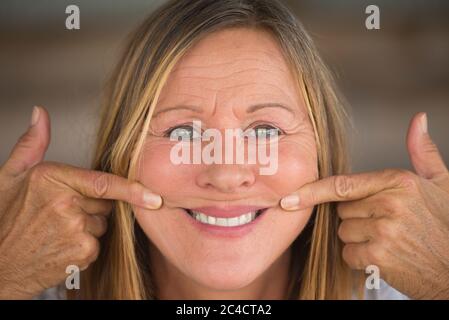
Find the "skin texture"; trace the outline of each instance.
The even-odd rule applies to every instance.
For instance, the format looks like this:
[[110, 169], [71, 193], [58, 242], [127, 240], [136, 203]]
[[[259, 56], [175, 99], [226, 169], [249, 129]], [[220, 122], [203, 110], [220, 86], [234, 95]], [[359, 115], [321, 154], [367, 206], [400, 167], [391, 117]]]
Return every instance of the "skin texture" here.
[[[164, 198], [164, 207], [152, 213], [140, 208], [135, 209], [137, 221], [152, 242], [151, 254], [157, 282], [160, 278], [158, 298], [284, 298], [290, 258], [289, 246], [303, 229], [311, 214], [312, 207], [293, 214], [285, 214], [278, 205], [280, 198], [317, 177], [317, 156], [313, 130], [300, 95], [282, 53], [273, 37], [265, 31], [235, 28], [217, 32], [207, 36], [194, 46], [174, 68], [162, 92], [141, 157], [138, 180]], [[200, 120], [204, 129], [213, 128], [221, 130], [238, 128], [245, 130], [262, 124], [276, 127], [285, 132], [279, 138], [278, 150], [279, 164], [277, 173], [273, 175], [259, 175], [259, 164], [174, 165], [170, 160], [170, 150], [176, 143], [164, 136], [164, 132], [170, 128], [194, 121]], [[252, 230], [242, 237], [224, 238], [197, 231], [189, 222], [189, 218], [181, 208], [231, 205], [258, 205], [270, 208]], [[251, 113], [247, 112], [250, 106], [261, 103], [279, 103], [289, 107], [290, 111], [277, 107], [263, 108]], [[167, 111], [178, 105], [195, 106], [196, 110]]]
[[107, 226], [107, 217], [111, 209], [111, 199], [118, 199], [149, 208], [157, 207], [161, 204], [144, 203], [144, 194], [149, 191], [142, 186], [117, 176], [73, 167], [56, 163], [42, 162], [50, 141], [50, 120], [45, 108], [35, 107], [30, 128], [19, 140], [6, 163], [0, 169], [0, 192], [2, 196], [0, 204], [0, 299], [26, 299], [34, 297], [43, 291], [64, 281], [68, 275], [65, 269], [70, 265], [75, 265], [81, 270], [85, 269], [98, 257], [99, 247], [97, 238], [105, 233]]

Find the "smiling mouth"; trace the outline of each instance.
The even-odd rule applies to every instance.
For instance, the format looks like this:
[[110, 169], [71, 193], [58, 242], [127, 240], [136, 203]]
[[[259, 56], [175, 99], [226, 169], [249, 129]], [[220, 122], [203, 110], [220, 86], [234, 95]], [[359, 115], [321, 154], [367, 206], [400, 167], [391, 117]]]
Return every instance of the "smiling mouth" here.
[[245, 225], [250, 223], [257, 219], [259, 216], [267, 210], [267, 208], [257, 210], [245, 213], [238, 216], [228, 218], [222, 217], [217, 217], [204, 214], [204, 213], [188, 209], [184, 209], [192, 218], [203, 224], [222, 227], [236, 227]]

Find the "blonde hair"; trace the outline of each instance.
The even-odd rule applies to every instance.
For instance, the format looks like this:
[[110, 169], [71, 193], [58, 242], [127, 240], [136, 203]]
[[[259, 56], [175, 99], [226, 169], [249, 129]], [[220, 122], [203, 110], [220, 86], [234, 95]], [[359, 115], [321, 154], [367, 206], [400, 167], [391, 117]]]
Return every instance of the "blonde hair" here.
[[[320, 178], [348, 172], [345, 138], [345, 112], [331, 76], [308, 35], [294, 15], [278, 1], [268, 0], [177, 0], [168, 2], [151, 14], [141, 26], [133, 33], [125, 52], [111, 80], [99, 131], [93, 169], [113, 173], [134, 180], [139, 153], [142, 147], [148, 127], [162, 88], [172, 68], [192, 45], [211, 32], [232, 27], [261, 28], [271, 33], [277, 40], [297, 80], [298, 87], [304, 98], [315, 132], [318, 149], [318, 166]], [[155, 298], [148, 251], [148, 239], [135, 221], [130, 205], [117, 201], [110, 219], [108, 231], [101, 241], [101, 252], [96, 262], [83, 272], [81, 288], [78, 298], [87, 299], [144, 299]], [[316, 207], [309, 223], [293, 244], [294, 255], [289, 293], [292, 299], [341, 299], [350, 298], [353, 283], [350, 273], [341, 256], [342, 245], [337, 236], [338, 219], [334, 204], [324, 204]]]

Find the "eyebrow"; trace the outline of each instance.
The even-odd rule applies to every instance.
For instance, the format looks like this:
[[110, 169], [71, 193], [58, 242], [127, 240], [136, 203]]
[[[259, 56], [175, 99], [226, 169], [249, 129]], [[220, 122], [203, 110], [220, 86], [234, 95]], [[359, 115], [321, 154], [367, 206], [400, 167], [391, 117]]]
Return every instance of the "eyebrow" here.
[[[294, 114], [294, 112], [291, 108], [280, 103], [262, 103], [258, 104], [252, 105], [245, 111], [248, 113], [253, 113], [264, 108], [281, 108], [293, 114]], [[162, 114], [172, 111], [181, 110], [187, 110], [192, 111], [198, 113], [202, 113], [203, 111], [198, 108], [198, 107], [190, 105], [179, 105], [173, 107], [161, 110], [157, 112], [153, 115], [153, 118], [157, 117]]]

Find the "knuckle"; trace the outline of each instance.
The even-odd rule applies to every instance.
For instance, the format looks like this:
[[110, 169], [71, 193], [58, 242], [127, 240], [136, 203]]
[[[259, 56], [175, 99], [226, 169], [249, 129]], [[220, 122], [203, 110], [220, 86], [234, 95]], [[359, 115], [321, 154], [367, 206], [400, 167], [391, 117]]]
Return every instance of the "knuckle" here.
[[418, 187], [418, 181], [419, 183], [417, 176], [413, 173], [409, 171], [405, 170], [398, 170], [397, 173], [397, 180], [400, 186], [401, 186], [410, 190], [416, 190]]
[[344, 245], [343, 248], [342, 253], [342, 257], [345, 262], [349, 264], [352, 259], [351, 251], [351, 247], [348, 245]]
[[111, 185], [111, 179], [109, 175], [102, 173], [95, 177], [93, 184], [93, 190], [95, 195], [100, 198], [106, 195]]
[[97, 257], [99, 253], [99, 249], [100, 245], [98, 240], [92, 236], [88, 235], [84, 235], [78, 239], [78, 249], [77, 260], [79, 260], [80, 261], [82, 265], [87, 265], [96, 260]]
[[342, 219], [346, 218], [348, 210], [348, 209], [351, 204], [347, 202], [338, 202], [337, 205], [337, 214], [340, 219]]
[[334, 179], [334, 188], [336, 195], [340, 198], [344, 199], [348, 198], [351, 193], [353, 189], [353, 183], [351, 179], [349, 177], [341, 175], [342, 176], [336, 176]]
[[316, 190], [312, 188], [310, 188], [308, 195], [308, 196], [310, 203], [319, 203], [319, 201], [318, 197], [316, 193]]
[[53, 206], [54, 210], [58, 212], [66, 212], [74, 208], [74, 204], [76, 200], [77, 202], [77, 197], [75, 196], [64, 196], [57, 200]]
[[34, 167], [30, 169], [29, 174], [29, 181], [33, 183], [36, 183], [42, 181], [42, 180], [51, 170], [51, 164], [43, 162], [36, 165]]
[[107, 230], [107, 225], [108, 227], [107, 220], [105, 217], [97, 216], [96, 219], [98, 221], [99, 229], [102, 236]]
[[373, 244], [367, 247], [367, 253], [368, 259], [370, 264], [374, 264], [375, 265], [380, 266], [384, 265], [384, 262], [386, 258], [386, 251], [383, 246], [375, 244]]
[[109, 217], [114, 207], [114, 205], [112, 201], [109, 201], [105, 203], [104, 213], [105, 211]]
[[400, 171], [403, 169], [399, 169], [385, 168], [380, 170], [381, 174], [391, 179], [397, 175], [398, 171]]
[[70, 226], [73, 231], [77, 232], [81, 232], [85, 230], [87, 226], [87, 216], [83, 214], [78, 214], [74, 216], [73, 216], [71, 220]]
[[400, 213], [403, 209], [404, 204], [403, 206], [402, 200], [398, 197], [393, 196], [383, 197], [381, 204], [382, 202], [382, 208], [385, 213], [389, 215], [392, 215], [396, 213]]
[[347, 231], [347, 224], [344, 220], [339, 226], [337, 232], [339, 238], [344, 242], [345, 242]]
[[132, 183], [131, 184], [129, 189], [130, 191], [130, 201], [133, 203], [140, 203], [141, 195], [141, 189], [139, 184], [134, 182]]
[[390, 221], [383, 219], [378, 219], [373, 222], [374, 233], [379, 237], [382, 239], [392, 239], [396, 236], [396, 231], [394, 225]]
[[111, 200], [105, 200], [99, 199], [97, 200], [96, 201], [100, 208], [101, 206], [101, 211], [107, 213], [109, 213], [113, 208], [113, 201]]

